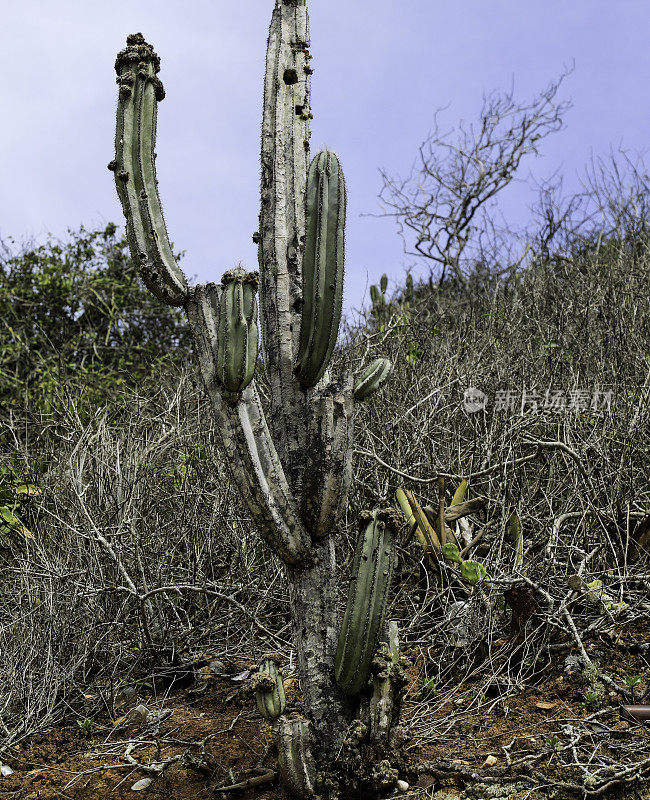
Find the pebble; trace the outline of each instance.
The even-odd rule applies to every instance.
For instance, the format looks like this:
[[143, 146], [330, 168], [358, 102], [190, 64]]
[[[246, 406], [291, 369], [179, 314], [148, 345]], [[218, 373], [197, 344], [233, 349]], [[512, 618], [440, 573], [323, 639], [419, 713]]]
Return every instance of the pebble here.
[[149, 787], [152, 782], [152, 778], [145, 778], [138, 781], [132, 785], [131, 790], [136, 791], [140, 791], [145, 789]]

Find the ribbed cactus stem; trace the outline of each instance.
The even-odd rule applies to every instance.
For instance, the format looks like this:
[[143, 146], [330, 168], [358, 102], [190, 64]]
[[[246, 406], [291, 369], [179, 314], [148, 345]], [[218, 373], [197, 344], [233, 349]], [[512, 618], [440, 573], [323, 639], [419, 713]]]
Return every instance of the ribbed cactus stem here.
[[252, 687], [255, 693], [257, 707], [260, 713], [267, 721], [272, 722], [282, 714], [286, 705], [286, 700], [282, 677], [279, 667], [279, 659], [274, 653], [264, 656], [258, 670], [252, 678]]
[[354, 398], [359, 401], [363, 401], [380, 388], [390, 375], [392, 369], [392, 365], [390, 360], [386, 358], [379, 358], [370, 363], [360, 376], [354, 387]]
[[127, 237], [133, 259], [139, 266], [144, 283], [157, 298], [170, 305], [183, 306], [188, 294], [187, 282], [173, 255], [164, 220], [158, 192], [154, 159], [157, 111], [157, 101], [164, 99], [164, 89], [157, 75], [160, 65], [158, 56], [140, 33], [127, 36], [127, 47], [118, 54], [115, 65], [119, 90], [115, 147], [115, 159], [108, 166], [114, 172], [117, 190], [127, 222]]
[[364, 512], [359, 519], [364, 527], [358, 541], [353, 564], [347, 604], [340, 632], [335, 660], [335, 676], [337, 682], [345, 694], [352, 695], [358, 693], [366, 681], [371, 661], [381, 632], [393, 570], [395, 551], [395, 535], [398, 529], [398, 514], [392, 508], [384, 511]]
[[217, 340], [216, 366], [217, 376], [226, 391], [236, 396], [251, 382], [254, 376], [257, 361], [259, 332], [257, 322], [257, 307], [256, 294], [258, 283], [258, 273], [248, 273], [240, 267], [225, 273], [222, 279], [223, 290], [221, 296]]
[[344, 239], [346, 196], [344, 176], [337, 156], [331, 151], [323, 150], [314, 157], [310, 166], [307, 184], [305, 245], [303, 261], [303, 309], [296, 371], [301, 384], [306, 387], [313, 386], [319, 381], [327, 367], [337, 339], [341, 315], [344, 271]]
[[369, 705], [370, 739], [374, 741], [384, 741], [388, 739], [390, 732], [398, 717], [401, 708], [402, 690], [408, 681], [407, 677], [400, 663], [399, 634], [397, 621], [390, 621], [388, 628], [388, 640], [381, 645], [372, 662], [373, 682], [373, 692]]
[[281, 717], [274, 723], [274, 739], [278, 752], [278, 764], [281, 776], [293, 795], [298, 799], [309, 798], [316, 796], [314, 763], [311, 751], [310, 728], [308, 720], [297, 716], [291, 718]]

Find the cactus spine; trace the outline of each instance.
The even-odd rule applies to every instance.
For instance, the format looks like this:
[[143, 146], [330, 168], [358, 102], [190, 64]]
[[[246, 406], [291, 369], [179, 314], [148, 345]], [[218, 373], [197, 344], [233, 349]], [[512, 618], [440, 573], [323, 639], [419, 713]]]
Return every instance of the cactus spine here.
[[282, 714], [286, 705], [286, 698], [281, 673], [278, 667], [277, 656], [270, 654], [264, 657], [257, 673], [253, 676], [252, 684], [256, 699], [256, 704], [260, 713], [267, 721], [272, 722]]
[[353, 564], [347, 604], [340, 632], [335, 660], [335, 678], [345, 694], [353, 695], [359, 692], [366, 680], [369, 668], [382, 627], [392, 575], [395, 552], [395, 535], [398, 529], [397, 515], [393, 508], [386, 511], [365, 512], [361, 517], [361, 522], [366, 524], [365, 530], [360, 533]]
[[354, 398], [359, 401], [365, 400], [381, 386], [388, 377], [391, 371], [392, 367], [391, 361], [386, 358], [377, 358], [364, 370], [354, 388]]
[[341, 317], [344, 265], [344, 236], [346, 197], [344, 176], [337, 156], [332, 151], [324, 150], [317, 154], [311, 162], [307, 182], [305, 247], [303, 261], [303, 309], [296, 371], [301, 384], [306, 387], [314, 386], [321, 378], [328, 364], [336, 342]]

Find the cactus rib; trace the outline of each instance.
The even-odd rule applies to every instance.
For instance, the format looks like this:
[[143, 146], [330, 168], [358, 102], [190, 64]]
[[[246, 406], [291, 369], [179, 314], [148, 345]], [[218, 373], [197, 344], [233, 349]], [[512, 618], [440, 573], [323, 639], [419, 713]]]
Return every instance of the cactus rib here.
[[344, 175], [337, 157], [332, 151], [324, 150], [316, 155], [311, 163], [307, 179], [305, 245], [303, 260], [303, 305], [296, 373], [303, 388], [314, 386], [321, 378], [328, 364], [337, 339], [342, 307], [344, 260], [344, 236], [346, 197]]
[[384, 382], [389, 377], [392, 367], [391, 361], [386, 358], [377, 358], [364, 370], [354, 388], [354, 398], [359, 401], [363, 401], [378, 389]]
[[188, 296], [187, 282], [173, 255], [164, 220], [157, 185], [154, 159], [157, 113], [157, 102], [164, 98], [164, 89], [157, 76], [160, 66], [159, 58], [140, 33], [127, 36], [127, 47], [118, 54], [115, 64], [119, 92], [115, 146], [115, 159], [108, 166], [114, 172], [117, 191], [127, 222], [127, 236], [132, 256], [138, 265], [145, 285], [160, 300], [170, 305], [183, 306]]
[[366, 528], [359, 536], [353, 564], [347, 604], [340, 632], [335, 659], [335, 679], [345, 694], [353, 695], [359, 692], [366, 680], [369, 668], [382, 627], [392, 575], [395, 550], [395, 535], [398, 529], [397, 512], [392, 509], [383, 511], [365, 512], [360, 519]]

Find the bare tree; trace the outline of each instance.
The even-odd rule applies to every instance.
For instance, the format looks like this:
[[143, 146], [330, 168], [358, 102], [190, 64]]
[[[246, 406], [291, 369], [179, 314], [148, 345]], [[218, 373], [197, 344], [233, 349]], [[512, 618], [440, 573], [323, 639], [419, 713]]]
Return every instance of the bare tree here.
[[382, 170], [383, 187], [379, 198], [387, 216], [395, 217], [407, 254], [422, 256], [440, 266], [440, 279], [451, 273], [464, 282], [463, 257], [472, 243], [477, 246], [488, 221], [482, 216], [489, 201], [513, 181], [524, 157], [532, 153], [537, 154], [540, 141], [549, 135], [562, 129], [564, 115], [570, 106], [570, 102], [557, 100], [558, 89], [569, 72], [565, 72], [529, 103], [516, 102], [512, 89], [506, 93], [494, 92], [484, 97], [478, 123], [466, 126], [462, 121], [458, 127], [445, 133], [441, 131], [436, 112], [433, 130], [419, 148], [419, 156], [408, 178], [392, 177]]

